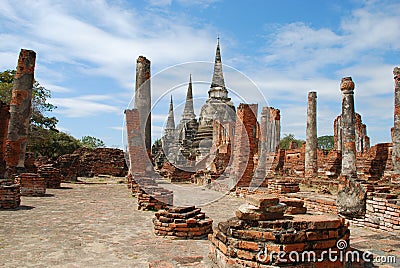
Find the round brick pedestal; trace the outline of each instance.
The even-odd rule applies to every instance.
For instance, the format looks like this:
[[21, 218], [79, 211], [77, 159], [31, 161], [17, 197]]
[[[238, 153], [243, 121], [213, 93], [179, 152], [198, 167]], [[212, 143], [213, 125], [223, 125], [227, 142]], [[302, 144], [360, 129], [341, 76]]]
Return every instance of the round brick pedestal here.
[[205, 212], [201, 212], [201, 209], [194, 206], [188, 207], [174, 207], [159, 211], [155, 215], [153, 219], [154, 228], [154, 232], [156, 235], [172, 237], [183, 239], [199, 239], [207, 237], [212, 231], [212, 220], [205, 216]]

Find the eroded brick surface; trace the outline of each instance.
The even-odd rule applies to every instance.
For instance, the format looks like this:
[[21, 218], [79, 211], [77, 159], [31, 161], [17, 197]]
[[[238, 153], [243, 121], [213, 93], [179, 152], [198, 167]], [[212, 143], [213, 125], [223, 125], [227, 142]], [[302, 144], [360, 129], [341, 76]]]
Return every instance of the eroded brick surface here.
[[31, 103], [34, 77], [34, 73], [36, 54], [34, 51], [21, 49], [18, 62], [16, 73], [14, 80], [10, 105], [10, 117], [8, 129], [5, 153], [5, 159], [8, 171], [7, 170], [7, 175], [10, 179], [17, 171], [17, 169], [22, 170], [24, 169], [24, 164], [28, 131], [31, 109]]

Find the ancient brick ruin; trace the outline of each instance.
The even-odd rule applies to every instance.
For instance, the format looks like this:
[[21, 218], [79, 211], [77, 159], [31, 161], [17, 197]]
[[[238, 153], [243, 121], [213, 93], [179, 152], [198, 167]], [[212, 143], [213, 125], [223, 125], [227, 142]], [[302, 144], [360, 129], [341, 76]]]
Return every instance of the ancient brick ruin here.
[[34, 51], [21, 49], [19, 57], [16, 74], [14, 80], [10, 105], [10, 118], [8, 128], [7, 138], [5, 148], [5, 159], [7, 166], [7, 172], [6, 176], [10, 178], [15, 174], [25, 171], [25, 167], [24, 165], [29, 123], [31, 112], [31, 103], [34, 78], [34, 73], [36, 54]]
[[7, 113], [7, 105], [1, 103], [1, 112], [0, 127], [2, 127], [0, 131], [1, 149], [0, 172], [0, 208], [17, 208], [20, 204], [20, 192], [21, 186], [14, 182], [14, 176], [26, 170], [24, 166], [28, 129], [31, 111], [31, 103], [33, 86], [36, 55], [35, 51], [21, 49], [19, 56], [16, 73], [12, 90], [12, 94], [9, 109], [9, 113]]
[[[304, 252], [313, 251], [319, 260], [318, 265], [326, 265], [326, 267], [343, 267], [345, 261], [332, 262], [327, 256], [323, 256], [322, 252], [330, 249], [340, 251], [337, 247], [339, 241], [349, 242], [349, 230], [344, 220], [334, 216], [320, 215], [305, 215], [300, 213], [290, 216], [284, 216], [288, 205], [298, 204], [298, 202], [286, 200], [287, 204], [276, 196], [260, 195], [251, 195], [246, 198], [247, 204], [243, 205], [236, 210], [236, 217], [232, 218], [225, 222], [220, 222], [209, 239], [211, 243], [210, 252], [210, 257], [217, 267], [278, 267], [292, 265], [289, 267], [314, 267], [311, 259], [306, 261], [289, 257], [289, 252], [296, 251], [299, 256]], [[287, 253], [286, 255], [278, 257], [278, 253]]]
[[[20, 204], [20, 196], [45, 196], [47, 188], [60, 188], [63, 181], [76, 181], [78, 177], [104, 176], [127, 176], [128, 186], [139, 210], [156, 211], [152, 221], [154, 234], [168, 238], [193, 239], [208, 239], [210, 247], [209, 257], [217, 267], [344, 267], [344, 260], [333, 262], [322, 254], [328, 250], [345, 251], [349, 249], [350, 241], [349, 223], [392, 232], [400, 232], [400, 198], [396, 190], [400, 190], [400, 131], [400, 72], [398, 68], [394, 68], [395, 88], [395, 102], [393, 143], [382, 143], [370, 147], [366, 126], [354, 109], [354, 83], [351, 77], [342, 78], [340, 88], [342, 99], [342, 113], [333, 121], [335, 148], [330, 151], [317, 149], [317, 92], [309, 92], [307, 109], [306, 142], [299, 146], [293, 142], [287, 150], [279, 148], [281, 125], [280, 109], [262, 106], [258, 122], [258, 104], [240, 103], [236, 108], [229, 98], [222, 71], [219, 41], [216, 52], [213, 76], [208, 98], [202, 108], [198, 120], [194, 112], [192, 75], [190, 76], [184, 111], [179, 124], [175, 125], [172, 96], [165, 130], [160, 144], [152, 153], [157, 155], [151, 163], [150, 153], [151, 129], [151, 112], [150, 61], [141, 55], [137, 60], [136, 77], [135, 108], [125, 110], [127, 149], [126, 154], [119, 149], [99, 148], [94, 150], [80, 149], [71, 154], [61, 156], [55, 161], [38, 159], [33, 155], [25, 152], [28, 110], [30, 99], [28, 82], [33, 81], [34, 53], [21, 51], [11, 107], [0, 101], [0, 208], [17, 208]], [[194, 206], [174, 206], [175, 192], [164, 186], [168, 183], [192, 183], [246, 198], [246, 203], [232, 211], [233, 218], [218, 223], [205, 215], [206, 209]], [[324, 260], [317, 263], [312, 261], [281, 259], [267, 253], [288, 253], [295, 250], [299, 255], [311, 251]], [[301, 186], [314, 186], [319, 192], [301, 192]], [[340, 243], [345, 243], [347, 249], [339, 247]], [[333, 195], [329, 190], [338, 190]], [[27, 78], [19, 80], [25, 74]]]
[[[257, 120], [257, 114], [258, 104], [240, 104], [237, 110], [237, 116], [235, 130], [234, 147], [233, 151], [232, 170], [231, 176], [232, 175], [236, 177], [232, 178], [236, 183], [236, 187], [248, 186], [252, 183], [253, 173], [255, 168], [254, 161], [254, 157], [258, 149], [258, 144], [259, 130]], [[257, 188], [259, 185], [255, 185]]]
[[46, 164], [48, 165], [41, 165], [38, 169], [38, 173], [40, 177], [44, 179], [46, 184], [46, 188], [52, 188], [54, 189], [61, 188], [61, 176], [60, 169], [56, 168], [51, 164]]
[[190, 206], [188, 207], [176, 207], [168, 208], [165, 210], [158, 211], [153, 219], [154, 233], [160, 236], [166, 236], [177, 237], [183, 239], [197, 239], [206, 238], [208, 234], [212, 233], [212, 222], [213, 222], [210, 218], [206, 217], [205, 213], [201, 212], [201, 209], [194, 206]]
[[17, 175], [15, 179], [16, 184], [19, 184], [21, 188], [21, 195], [24, 196], [44, 196], [46, 192], [46, 180], [36, 173], [22, 173], [18, 175]]

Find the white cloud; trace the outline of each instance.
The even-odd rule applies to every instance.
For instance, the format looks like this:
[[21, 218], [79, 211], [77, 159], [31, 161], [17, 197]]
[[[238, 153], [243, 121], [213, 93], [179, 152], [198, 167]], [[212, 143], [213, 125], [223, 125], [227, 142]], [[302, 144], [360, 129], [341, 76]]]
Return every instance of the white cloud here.
[[[263, 59], [265, 68], [260, 71], [256, 69], [247, 72], [254, 74], [254, 79], [266, 96], [268, 101], [281, 110], [283, 132], [293, 133], [297, 136], [304, 137], [304, 129], [299, 126], [298, 121], [305, 125], [305, 119], [300, 116], [305, 114], [307, 92], [311, 90], [318, 92], [318, 133], [332, 134], [333, 119], [341, 112], [341, 94], [339, 90], [340, 78], [351, 75], [356, 84], [355, 95], [356, 111], [362, 115], [373, 143], [378, 142], [386, 142], [390, 140], [389, 130], [393, 123], [393, 77], [392, 72], [394, 59], [388, 59], [388, 55], [396, 55], [400, 49], [400, 33], [398, 29], [400, 18], [397, 11], [400, 7], [400, 3], [392, 1], [366, 1], [363, 7], [349, 12], [340, 20], [340, 28], [334, 30], [326, 28], [320, 28], [301, 22], [297, 22], [281, 25], [268, 25], [269, 29], [273, 27], [275, 31], [267, 35], [268, 41]], [[303, 109], [298, 108], [303, 105]]]
[[[37, 1], [36, 5], [28, 1], [21, 1], [17, 8], [6, 1], [7, 7], [2, 11], [14, 10], [5, 14], [18, 32], [8, 34], [0, 36], [1, 43], [0, 51], [21, 45], [32, 48], [40, 54], [38, 66], [42, 63], [58, 63], [74, 65], [89, 75], [102, 75], [116, 79], [125, 87], [131, 87], [132, 83], [136, 57], [143, 54], [151, 60], [156, 59], [154, 64], [160, 67], [203, 57], [209, 55], [215, 45], [215, 41], [206, 29], [195, 29], [180, 18], [167, 18], [151, 13], [147, 13], [137, 16], [134, 10], [123, 11], [123, 7], [112, 5], [104, 1], [89, 2], [73, 1], [59, 2], [55, 4], [44, 1]], [[14, 15], [24, 19], [14, 20]], [[29, 12], [23, 7], [29, 5]], [[86, 16], [79, 17], [79, 13]]]
[[[0, 40], [0, 69], [15, 68], [20, 47], [34, 49], [37, 53], [36, 78], [47, 88], [53, 90], [56, 96], [51, 102], [59, 107], [57, 112], [69, 117], [91, 116], [103, 113], [121, 112], [133, 93], [136, 56], [143, 55], [151, 60], [153, 74], [175, 64], [197, 60], [213, 60], [215, 48], [215, 25], [198, 22], [196, 18], [189, 18], [170, 10], [174, 4], [205, 8], [217, 1], [211, 0], [190, 1], [186, 0], [153, 0], [149, 2], [150, 8], [141, 9], [129, 7], [121, 1], [109, 2], [104, 0], [88, 1], [18, 1], [18, 5], [11, 1], [4, 0], [0, 6], [1, 21]], [[295, 22], [271, 27], [265, 52], [259, 59], [235, 54], [222, 60], [243, 67], [242, 72], [250, 75], [265, 96], [268, 105], [281, 109], [283, 130], [304, 137], [305, 111], [307, 92], [311, 90], [318, 92], [319, 122], [318, 131], [328, 135], [334, 118], [339, 113], [341, 100], [339, 88], [340, 77], [352, 76], [356, 84], [356, 108], [367, 124], [379, 124], [379, 127], [367, 126], [374, 143], [374, 136], [379, 136], [383, 128], [390, 129], [393, 101], [393, 78], [391, 73], [395, 59], [388, 61], [385, 56], [400, 49], [399, 10], [400, 4], [393, 1], [365, 1], [364, 7], [344, 14], [337, 29], [319, 28], [314, 25], [302, 22]], [[177, 123], [179, 119], [179, 112], [185, 97], [189, 72], [198, 83], [194, 85], [196, 112], [206, 96], [212, 73], [212, 63], [186, 65], [181, 68], [174, 68], [153, 77], [153, 103], [167, 91], [173, 89], [166, 97], [172, 93], [177, 110], [175, 117]], [[87, 92], [85, 86], [80, 87], [71, 82], [70, 72], [80, 73], [79, 79], [110, 78], [127, 90], [111, 95], [101, 92]], [[253, 87], [250, 81], [232, 73], [228, 68], [224, 68], [227, 86], [238, 93], [230, 95], [238, 106], [242, 96], [248, 102], [256, 102], [265, 98], [252, 94], [248, 89]], [[160, 103], [153, 115], [153, 121], [157, 123], [168, 110], [168, 102]], [[226, 43], [235, 45], [235, 38]]]
[[111, 129], [119, 131], [123, 131], [124, 129], [125, 128], [121, 125], [122, 126], [116, 126], [108, 127]]
[[67, 117], [83, 117], [96, 116], [101, 115], [107, 113], [120, 113], [121, 109], [115, 106], [110, 105], [93, 101], [93, 99], [96, 100], [111, 99], [108, 97], [100, 96], [96, 96], [90, 95], [92, 96], [84, 96], [73, 98], [53, 98], [49, 101], [58, 107], [55, 113], [60, 113]]

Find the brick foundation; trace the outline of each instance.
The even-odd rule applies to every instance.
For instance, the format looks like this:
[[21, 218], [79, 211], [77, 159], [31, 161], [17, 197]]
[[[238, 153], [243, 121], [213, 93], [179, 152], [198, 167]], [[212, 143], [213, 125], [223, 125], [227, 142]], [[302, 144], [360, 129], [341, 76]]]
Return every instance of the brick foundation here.
[[[314, 251], [318, 259], [322, 257], [323, 261], [317, 264], [327, 267], [344, 267], [344, 262], [330, 262], [322, 252], [330, 249], [339, 251], [336, 246], [339, 240], [345, 240], [348, 246], [350, 233], [344, 219], [338, 218], [337, 216], [319, 215], [293, 215], [289, 217], [282, 214], [277, 215], [277, 210], [281, 208], [277, 197], [266, 196], [250, 201], [252, 197], [248, 196], [248, 202], [252, 204], [247, 205], [249, 210], [247, 214], [238, 210], [236, 212], [236, 217], [224, 222], [219, 223], [213, 234], [209, 235], [210, 244], [210, 257], [217, 267], [279, 267], [283, 266], [294, 267], [324, 267], [322, 266], [315, 266], [317, 263], [309, 263], [299, 261], [294, 264], [288, 257], [290, 252], [295, 251], [300, 255], [306, 251]], [[270, 258], [272, 251], [276, 253], [281, 252], [286, 252], [285, 257], [281, 257], [287, 262], [280, 262], [276, 257]]]
[[173, 192], [158, 186], [157, 182], [153, 178], [147, 177], [133, 177], [130, 173], [127, 177], [128, 182], [128, 186], [131, 190], [132, 196], [137, 198], [138, 206], [138, 210], [156, 210], [165, 209], [173, 205]]
[[20, 196], [20, 185], [18, 184], [7, 183], [3, 182], [5, 183], [0, 183], [0, 208], [5, 209], [13, 209], [19, 207], [21, 201]]
[[46, 183], [45, 179], [40, 177], [38, 174], [34, 173], [22, 173], [17, 176], [16, 177], [15, 182], [21, 185], [21, 195], [24, 196], [44, 196], [46, 191]]
[[[364, 226], [387, 231], [395, 231], [400, 232], [400, 199], [396, 199], [396, 195], [390, 194], [373, 192], [375, 193], [369, 193], [366, 203], [366, 212], [364, 216], [360, 218], [345, 218], [354, 225], [364, 227]], [[332, 213], [337, 214], [337, 208], [334, 196], [325, 196], [314, 194], [310, 197], [310, 193], [297, 193], [288, 195], [289, 196], [298, 198], [303, 200], [305, 205], [309, 211], [316, 212]]]
[[201, 209], [194, 206], [188, 207], [175, 207], [160, 211], [156, 213], [154, 219], [153, 217], [154, 232], [156, 235], [172, 237], [184, 239], [199, 239], [207, 237], [212, 231], [212, 220], [205, 216], [205, 213], [201, 212]]
[[52, 164], [46, 164], [48, 165], [43, 165], [38, 168], [38, 172], [40, 176], [41, 177], [45, 179], [46, 184], [46, 188], [60, 188], [61, 186], [61, 174], [59, 169], [53, 167]]
[[153, 210], [158, 211], [156, 210], [164, 209], [173, 204], [173, 192], [164, 188], [156, 186], [142, 186], [139, 191], [137, 195], [138, 199], [138, 210]]
[[62, 180], [67, 182], [69, 181], [73, 181], [71, 182], [77, 181], [77, 176], [80, 164], [79, 158], [79, 154], [67, 154], [59, 157], [56, 162], [56, 167], [59, 168], [62, 176]]
[[274, 179], [268, 181], [268, 190], [273, 193], [292, 193], [299, 192], [300, 190], [299, 183], [291, 180], [283, 179]]
[[6, 170], [5, 153], [5, 148], [7, 137], [8, 127], [10, 115], [9, 110], [9, 105], [8, 105], [0, 100], [0, 178], [3, 178], [5, 174]]

